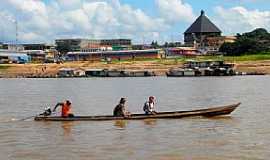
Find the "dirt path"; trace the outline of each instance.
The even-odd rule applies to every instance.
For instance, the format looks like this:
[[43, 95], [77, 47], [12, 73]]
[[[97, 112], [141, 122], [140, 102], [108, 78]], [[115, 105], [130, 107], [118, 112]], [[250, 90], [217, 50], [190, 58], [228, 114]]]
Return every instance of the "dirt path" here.
[[237, 71], [246, 72], [254, 72], [261, 73], [270, 74], [270, 61], [268, 60], [269, 61], [264, 61], [242, 62], [238, 62], [236, 65], [236, 69]]

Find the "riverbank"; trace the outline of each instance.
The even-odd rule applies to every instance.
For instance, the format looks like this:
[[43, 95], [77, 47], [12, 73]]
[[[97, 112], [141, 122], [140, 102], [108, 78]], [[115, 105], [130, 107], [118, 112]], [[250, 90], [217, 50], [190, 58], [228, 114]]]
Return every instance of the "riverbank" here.
[[[23, 77], [55, 77], [59, 69], [64, 68], [74, 68], [83, 70], [88, 69], [111, 69], [124, 70], [137, 71], [141, 71], [145, 70], [155, 72], [159, 76], [165, 75], [168, 70], [172, 68], [182, 67], [185, 60], [187, 60], [183, 58], [177, 59], [152, 59], [129, 61], [113, 61], [109, 63], [105, 62], [68, 62], [61, 64], [0, 64], [0, 77], [8, 78]], [[235, 71], [240, 72], [257, 73], [270, 74], [270, 60], [242, 61], [244, 60], [237, 61], [232, 58], [227, 58], [226, 63], [235, 63]], [[217, 59], [221, 57], [211, 57], [213, 59]], [[202, 58], [195, 58], [198, 59], [206, 59], [206, 57]]]

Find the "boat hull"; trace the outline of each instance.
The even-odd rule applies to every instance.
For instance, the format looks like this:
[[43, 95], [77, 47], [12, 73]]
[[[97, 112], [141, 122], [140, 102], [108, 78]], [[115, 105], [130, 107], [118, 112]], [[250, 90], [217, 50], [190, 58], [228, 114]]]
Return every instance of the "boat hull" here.
[[169, 119], [180, 118], [196, 116], [200, 116], [209, 117], [227, 115], [234, 111], [241, 103], [237, 103], [237, 104], [228, 105], [226, 106], [216, 107], [205, 109], [186, 111], [165, 112], [160, 112], [154, 115], [138, 114], [132, 114], [131, 116], [127, 117], [116, 117], [111, 115], [97, 116], [80, 116], [70, 117], [66, 118], [58, 116], [36, 116], [34, 120], [39, 121], [99, 121], [120, 120], [132, 120], [153, 119]]

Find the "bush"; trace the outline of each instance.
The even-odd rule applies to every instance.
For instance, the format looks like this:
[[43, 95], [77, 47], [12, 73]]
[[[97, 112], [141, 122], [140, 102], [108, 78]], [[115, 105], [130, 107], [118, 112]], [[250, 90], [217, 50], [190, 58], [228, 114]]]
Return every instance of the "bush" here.
[[245, 54], [257, 54], [262, 52], [266, 52], [270, 51], [270, 47], [269, 49], [270, 43], [270, 35], [267, 31], [267, 30], [259, 28], [251, 32], [245, 33], [241, 35], [239, 33], [237, 36], [237, 40], [233, 43], [224, 43], [220, 48], [220, 52], [226, 53], [225, 54], [225, 55], [230, 56], [239, 56]]

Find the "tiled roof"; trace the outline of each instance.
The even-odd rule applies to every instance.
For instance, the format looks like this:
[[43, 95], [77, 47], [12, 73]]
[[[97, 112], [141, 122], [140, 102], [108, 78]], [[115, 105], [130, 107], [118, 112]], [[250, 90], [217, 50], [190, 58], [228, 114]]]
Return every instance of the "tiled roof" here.
[[221, 33], [222, 31], [213, 23], [206, 17], [204, 12], [202, 9], [201, 14], [196, 20], [185, 32], [185, 34], [192, 33]]

